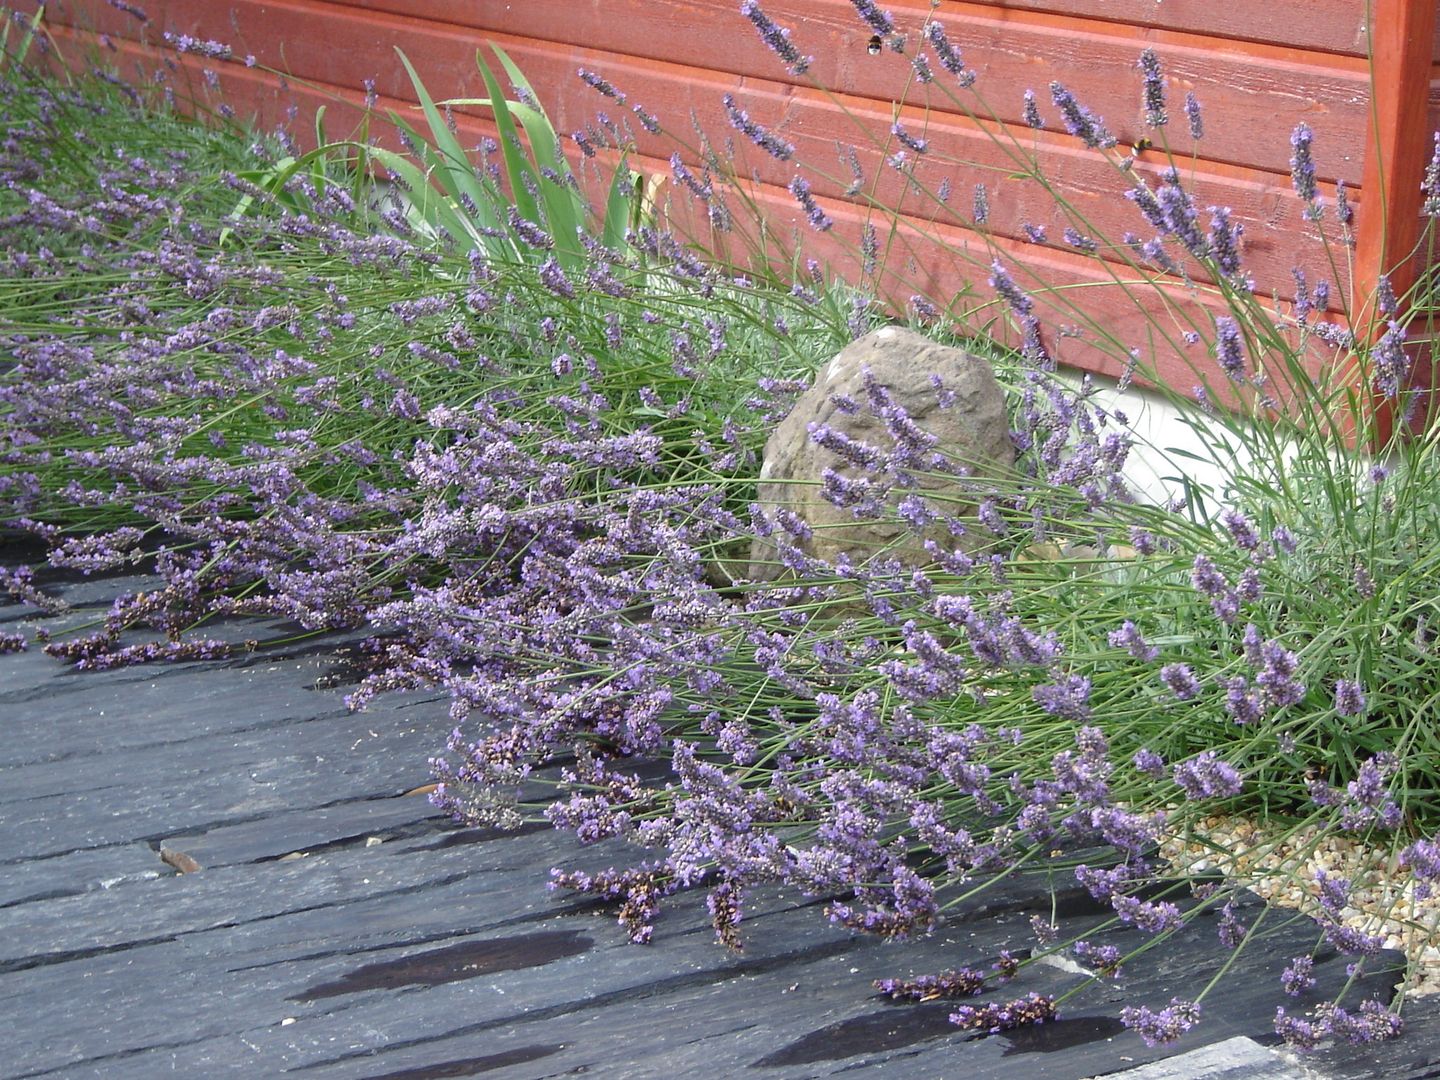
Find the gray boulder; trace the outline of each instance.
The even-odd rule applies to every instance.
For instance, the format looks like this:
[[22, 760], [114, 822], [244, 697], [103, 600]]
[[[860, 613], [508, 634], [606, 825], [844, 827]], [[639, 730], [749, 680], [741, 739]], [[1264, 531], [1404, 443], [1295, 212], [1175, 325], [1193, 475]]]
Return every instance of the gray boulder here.
[[[768, 517], [777, 522], [776, 536], [808, 555], [830, 561], [844, 553], [856, 565], [877, 554], [915, 566], [932, 563], [923, 542], [931, 538], [946, 549], [971, 548], [995, 535], [973, 524], [979, 480], [1004, 476], [1013, 466], [1015, 458], [1004, 396], [987, 360], [900, 327], [884, 327], [850, 344], [831, 360], [766, 442], [758, 498]], [[749, 576], [756, 581], [788, 576], [774, 541], [758, 537], [752, 546]], [[934, 471], [935, 453], [964, 466], [958, 475]], [[945, 519], [946, 515], [969, 522], [967, 534], [957, 537]], [[842, 506], [826, 496], [826, 490], [851, 502]]]

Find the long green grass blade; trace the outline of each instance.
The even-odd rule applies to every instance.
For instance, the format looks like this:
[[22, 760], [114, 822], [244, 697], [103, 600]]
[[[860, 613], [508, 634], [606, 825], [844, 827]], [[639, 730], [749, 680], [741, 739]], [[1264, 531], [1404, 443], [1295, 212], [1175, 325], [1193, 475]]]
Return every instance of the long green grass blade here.
[[476, 61], [490, 97], [490, 105], [500, 137], [499, 142], [510, 190], [510, 199], [517, 213], [527, 220], [539, 223], [541, 216], [535, 199], [530, 193], [530, 187], [538, 182], [536, 170], [523, 156], [519, 148], [519, 134], [508, 104], [492, 71], [477, 51]]
[[[508, 107], [520, 120], [526, 132], [538, 175], [537, 179], [549, 226], [562, 264], [578, 266], [583, 260], [583, 252], [576, 231], [585, 227], [586, 204], [577, 190], [551, 178], [569, 176], [569, 165], [560, 154], [558, 136], [535, 91], [520, 69], [501, 47], [492, 43], [491, 47], [513, 84], [527, 96], [529, 103], [509, 102]], [[477, 53], [477, 65], [482, 60]]]
[[434, 186], [427, 175], [405, 157], [380, 147], [371, 147], [371, 156], [408, 185], [411, 206], [420, 219], [434, 228], [444, 229], [459, 245], [484, 249], [493, 256], [501, 254], [497, 249], [497, 241], [478, 232], [464, 216]]
[[450, 129], [405, 53], [397, 47], [396, 51], [409, 75], [433, 137], [433, 146], [444, 166], [438, 173], [438, 179], [458, 205], [463, 195], [478, 205], [484, 200], [484, 193], [475, 175], [471, 162], [455, 135]]
[[626, 244], [626, 236], [630, 223], [633, 205], [637, 199], [636, 188], [636, 175], [629, 169], [626, 157], [622, 154], [617, 164], [611, 183], [606, 203], [604, 220], [601, 227], [601, 239], [606, 246], [616, 251], [624, 251]]

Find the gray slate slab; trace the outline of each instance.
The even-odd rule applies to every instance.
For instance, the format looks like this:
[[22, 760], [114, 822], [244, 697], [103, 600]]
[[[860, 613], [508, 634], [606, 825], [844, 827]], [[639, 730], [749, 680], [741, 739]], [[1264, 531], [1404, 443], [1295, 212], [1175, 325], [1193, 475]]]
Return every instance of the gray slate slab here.
[[[1051, 911], [1046, 883], [1014, 878], [965, 906], [932, 938], [901, 944], [854, 936], [825, 922], [819, 901], [772, 891], [751, 898], [742, 955], [719, 949], [696, 898], [682, 898], [661, 916], [652, 946], [628, 945], [610, 913], [585, 900], [546, 892], [550, 866], [605, 867], [614, 855], [539, 826], [511, 834], [456, 829], [409, 789], [428, 782], [427, 762], [451, 727], [445, 702], [433, 693], [383, 699], [364, 715], [345, 712], [341, 691], [315, 688], [332, 660], [309, 646], [293, 656], [77, 675], [35, 651], [0, 658], [0, 1001], [0, 1077], [284, 1076], [410, 1080], [460, 1076], [529, 1080], [551, 1076], [804, 1078], [859, 1074], [913, 1077], [1285, 1080], [1307, 1074], [1329, 1080], [1434, 1076], [1440, 1007], [1416, 1002], [1407, 1039], [1375, 1048], [1328, 1047], [1301, 1061], [1267, 1048], [1276, 976], [1290, 954], [1310, 946], [1309, 930], [1283, 926], [1238, 961], [1192, 1037], [1177, 1048], [1149, 1048], [1120, 1028], [1119, 1005], [1190, 994], [1224, 962], [1211, 919], [1199, 919], [1181, 940], [1133, 962], [1120, 984], [1084, 990], [1052, 1025], [975, 1039], [949, 1023], [946, 1003], [891, 1004], [876, 995], [871, 980], [993, 960], [1000, 950], [1030, 945], [1029, 916]], [[1099, 938], [1131, 945], [1077, 888], [1055, 901]], [[1031, 966], [1013, 990], [1064, 993], [1082, 980], [1064, 963]], [[1324, 991], [1346, 978], [1338, 956], [1316, 965]], [[201, 869], [181, 875], [161, 860], [162, 849], [188, 855]], [[67, 585], [92, 602], [107, 602], [102, 581]], [[1393, 974], [1367, 976], [1382, 994]]]

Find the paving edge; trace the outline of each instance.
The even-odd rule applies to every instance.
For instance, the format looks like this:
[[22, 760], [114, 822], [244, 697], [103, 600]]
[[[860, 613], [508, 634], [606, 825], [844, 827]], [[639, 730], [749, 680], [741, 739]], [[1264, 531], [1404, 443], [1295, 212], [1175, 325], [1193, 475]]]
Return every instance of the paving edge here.
[[1274, 1051], [1247, 1037], [1240, 1036], [1204, 1046], [1188, 1052], [1121, 1072], [1105, 1073], [1105, 1080], [1311, 1080], [1314, 1074], [1298, 1069]]

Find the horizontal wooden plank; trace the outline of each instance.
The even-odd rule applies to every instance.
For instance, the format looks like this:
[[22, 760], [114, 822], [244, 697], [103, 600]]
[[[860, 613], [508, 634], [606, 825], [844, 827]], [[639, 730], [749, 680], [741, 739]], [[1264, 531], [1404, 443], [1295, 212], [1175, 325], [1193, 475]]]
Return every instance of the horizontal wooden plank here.
[[[661, 114], [689, 96], [684, 84], [699, 81], [737, 86], [736, 75], [781, 86], [786, 73], [728, 1], [694, 0], [683, 19], [656, 20], [670, 9], [644, 0], [618, 0], [604, 9], [550, 0], [530, 0], [526, 5], [469, 4], [445, 23], [376, 11], [358, 20], [353, 9], [315, 0], [241, 0], [217, 5], [158, 0], [151, 6], [158, 23], [203, 38], [217, 38], [297, 76], [346, 87], [373, 75], [382, 93], [407, 97], [407, 81], [391, 47], [400, 47], [421, 64], [439, 95], [474, 96], [482, 92], [472, 59], [484, 37], [520, 50], [531, 20], [542, 23], [553, 49], [531, 42], [532, 55], [552, 58], [530, 76], [542, 93], [563, 105], [573, 98], [573, 68], [585, 65], [613, 78], [646, 71], [664, 87], [655, 98], [632, 88], [632, 99]], [[1172, 96], [1194, 91], [1210, 115], [1200, 152], [1209, 160], [1285, 173], [1290, 159], [1289, 132], [1302, 119], [1323, 134], [1317, 153], [1322, 173], [1329, 177], [1358, 175], [1364, 143], [1369, 80], [1363, 61], [1330, 56], [1325, 64], [1300, 51], [1219, 42], [1153, 43], [1171, 79]], [[1045, 87], [1054, 79], [1066, 85], [1127, 144], [1149, 133], [1143, 125], [1136, 57], [1145, 40], [1091, 30], [1079, 33], [1063, 20], [951, 16], [947, 10], [940, 19], [979, 75], [975, 90], [952, 102], [935, 87], [908, 91], [916, 106], [1019, 120], [1025, 90], [1036, 89], [1051, 127], [1060, 127]], [[815, 56], [813, 84], [887, 107], [907, 95], [910, 66], [892, 54], [869, 56], [863, 27], [843, 0], [826, 0], [825, 8], [796, 31], [795, 44]], [[86, 0], [82, 10], [117, 33], [133, 29], [133, 21], [106, 12], [97, 0]], [[1176, 122], [1171, 133], [1185, 154], [1192, 148]], [[668, 118], [683, 129], [685, 113]]]
[[[1355, 56], [1365, 55], [1364, 0], [1275, 0], [1261, 9], [1245, 4], [1224, 5], [1204, 0], [1013, 0], [943, 4], [939, 14], [965, 19], [976, 17], [1015, 19], [1054, 17], [1110, 23], [1137, 32], [1161, 31]], [[439, 21], [464, 22], [480, 5], [457, 5], [449, 0], [329, 0], [333, 3], [360, 10], [383, 11]], [[705, 19], [714, 8], [733, 16], [737, 4], [721, 0], [650, 0], [641, 19], [673, 23]], [[545, 38], [566, 18], [556, 14], [556, 6], [533, 3], [511, 5], [509, 32]], [[802, 25], [836, 6], [823, 0], [774, 0], [763, 5], [767, 13], [784, 24]], [[893, 0], [883, 5], [902, 27], [919, 25], [932, 7], [918, 0]], [[567, 6], [573, 14], [604, 13], [623, 6], [608, 0], [580, 0]], [[640, 49], [654, 47], [641, 25], [635, 25], [635, 46]], [[538, 30], [528, 29], [541, 17], [547, 20]]]
[[[1180, 333], [1194, 325], [1204, 330], [1220, 309], [1189, 296], [1182, 288], [1165, 295], [1148, 286], [1137, 291], [1122, 283], [1136, 276], [1122, 267], [1118, 284], [1114, 266], [1069, 252], [995, 237], [988, 241], [968, 230], [940, 222], [902, 220], [889, 276], [877, 283], [883, 295], [902, 308], [912, 293], [943, 299], [968, 294], [985, 307], [975, 315], [975, 328], [997, 313], [987, 282], [989, 263], [997, 254], [1016, 267], [1015, 276], [1027, 289], [1043, 285], [1051, 291], [1039, 298], [1041, 314], [1052, 329], [1090, 322], [1123, 347], [1102, 347], [1093, 335], [1064, 337], [1057, 350], [1066, 365], [1117, 376], [1122, 372], [1124, 347], [1142, 348], [1166, 383], [1183, 389], [1194, 385], [1209, 366], [1205, 358], [1178, 344]], [[806, 255], [830, 261], [840, 275], [854, 280], [858, 272], [855, 252], [865, 216], [860, 208], [822, 198], [837, 225], [823, 237], [804, 227], [802, 214], [787, 190], [763, 183], [751, 195], [776, 226], [775, 235], [783, 238], [798, 228]], [[273, 124], [282, 115], [287, 103], [298, 104], [302, 115], [309, 115], [318, 104], [328, 103], [334, 131], [343, 131], [359, 117], [359, 110], [321, 89], [293, 83], [283, 96], [276, 96], [262, 73], [235, 67], [225, 73], [232, 97], [242, 100], [247, 87], [254, 87], [260, 116]], [[469, 146], [492, 129], [474, 117], [459, 117], [461, 140]], [[664, 161], [643, 157], [631, 160], [634, 167], [647, 172], [667, 171]], [[680, 227], [694, 208], [681, 200], [673, 204]]]
[[[918, 109], [903, 114], [912, 131], [926, 134], [934, 148], [918, 174], [934, 192], [944, 177], [959, 194], [954, 205], [966, 216], [974, 184], [983, 182], [993, 190], [991, 228], [1001, 236], [1021, 237], [1024, 224], [1045, 225], [1059, 244], [1066, 223], [1038, 183], [1016, 181], [1016, 153], [1039, 153], [1057, 190], [1081, 212], [1080, 232], [1118, 239], [1128, 232], [1149, 234], [1142, 219], [1121, 196], [1128, 183], [1112, 166], [1065, 135], [1041, 133], [1024, 146], [1011, 145], [991, 127], [953, 113], [933, 112], [928, 129]], [[283, 55], [297, 75], [343, 86], [358, 82], [357, 65], [373, 59], [381, 93], [401, 99], [413, 93], [399, 63], [372, 39], [396, 43], [424, 61], [427, 80], [436, 94], [483, 95], [473, 65], [451, 90], [442, 90], [434, 74], [466, 66], [474, 42], [467, 35], [416, 21], [383, 16], [384, 25], [351, 25], [320, 5], [251, 3], [233, 8], [241, 40], [260, 18], [289, 27]], [[1288, 294], [1290, 267], [1301, 264], [1320, 277], [1331, 262], [1311, 228], [1305, 227], [1282, 179], [1249, 169], [1203, 162], [1196, 166], [1194, 189], [1198, 206], [1230, 206], [1247, 232], [1247, 257], [1263, 290]], [[818, 167], [809, 173], [817, 194], [839, 195], [851, 179], [834, 152], [837, 137], [856, 143], [859, 132], [886, 134], [892, 116], [889, 106], [857, 97], [834, 99], [814, 90], [757, 81], [741, 91], [741, 103], [759, 121], [780, 130], [801, 149], [800, 159]], [[619, 57], [608, 66], [613, 79], [660, 114], [671, 130], [659, 137], [637, 130], [641, 152], [663, 161], [678, 140], [693, 138], [685, 119], [694, 116], [719, 144], [730, 134], [719, 100], [733, 84], [728, 76], [690, 70], [682, 79], [672, 67]], [[565, 47], [506, 37], [503, 43], [542, 91], [561, 131], [583, 128], [607, 102], [572, 76], [577, 53]], [[899, 206], [905, 182], [894, 170], [882, 168], [881, 142], [859, 150], [867, 175], [878, 179], [871, 198], [877, 206]], [[794, 167], [753, 151], [739, 169], [777, 187], [786, 185]], [[1137, 170], [1152, 178], [1164, 156], [1152, 150]], [[931, 197], [921, 214], [954, 218]], [[218, 32], [218, 28], [201, 20], [191, 28], [195, 34]], [[317, 48], [316, 41], [345, 43], [345, 49]], [[593, 64], [590, 53], [581, 53], [579, 62]]]

